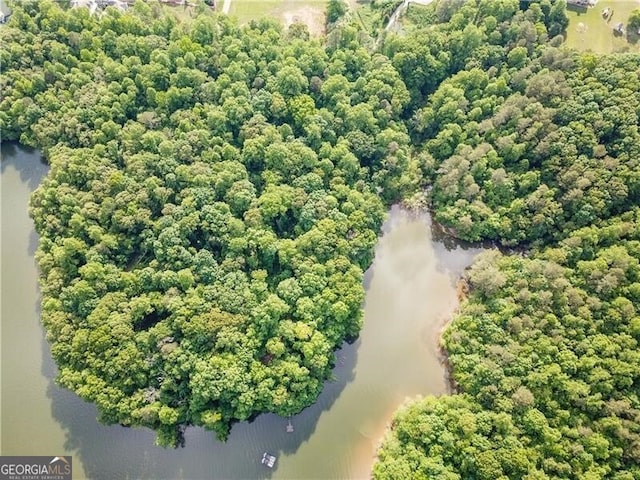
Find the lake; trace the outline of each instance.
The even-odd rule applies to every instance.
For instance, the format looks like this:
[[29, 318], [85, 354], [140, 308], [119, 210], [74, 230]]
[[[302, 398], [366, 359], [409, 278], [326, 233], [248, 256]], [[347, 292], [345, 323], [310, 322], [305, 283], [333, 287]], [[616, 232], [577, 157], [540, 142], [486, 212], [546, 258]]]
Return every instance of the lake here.
[[[257, 479], [368, 478], [376, 447], [395, 409], [409, 396], [447, 393], [446, 371], [440, 361], [438, 347], [440, 331], [457, 307], [457, 279], [482, 249], [466, 245], [438, 235], [428, 214], [414, 215], [399, 207], [392, 207], [379, 238], [373, 264], [364, 277], [366, 291], [364, 325], [358, 340], [336, 352], [337, 358], [333, 379], [327, 383], [316, 403], [290, 419], [295, 432], [286, 433], [287, 419], [270, 414], [260, 415], [255, 421], [235, 424], [226, 443], [218, 442], [213, 434], [197, 427], [186, 429], [186, 448], [169, 451], [155, 446], [152, 430], [100, 425], [96, 420], [96, 409], [53, 382], [56, 372], [39, 318], [39, 295], [34, 254], [38, 240], [27, 212], [29, 196], [48, 172], [39, 152], [11, 143], [2, 144], [1, 183], [2, 267], [1, 296], [2, 329], [1, 344], [1, 454], [6, 455], [73, 455], [74, 478], [113, 479], [138, 478], [165, 479]], [[272, 471], [259, 463], [265, 450], [279, 457]]]

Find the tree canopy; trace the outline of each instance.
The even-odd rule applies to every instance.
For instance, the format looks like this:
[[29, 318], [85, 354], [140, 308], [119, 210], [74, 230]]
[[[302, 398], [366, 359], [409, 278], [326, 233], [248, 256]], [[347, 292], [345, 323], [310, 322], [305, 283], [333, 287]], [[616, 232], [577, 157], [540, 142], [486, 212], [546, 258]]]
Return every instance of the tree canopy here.
[[597, 227], [578, 229], [556, 246], [541, 249], [529, 258], [490, 251], [478, 260], [466, 275], [472, 293], [443, 338], [458, 390], [465, 393], [437, 399], [429, 398], [407, 406], [396, 413], [390, 434], [381, 448], [374, 472], [375, 478], [400, 478], [403, 471], [415, 471], [418, 478], [466, 478], [589, 479], [602, 478], [631, 479], [640, 476], [640, 402], [638, 386], [640, 379], [639, 318], [637, 314], [640, 261], [640, 211], [636, 208]]
[[188, 26], [135, 5], [127, 14], [109, 8], [98, 18], [84, 9], [68, 11], [47, 0], [17, 6], [9, 26], [2, 30], [3, 98], [0, 115], [4, 137], [44, 149], [51, 165], [49, 175], [33, 196], [30, 211], [41, 239], [37, 254], [42, 286], [42, 317], [59, 371], [59, 382], [97, 405], [102, 421], [155, 428], [161, 445], [177, 445], [184, 425], [203, 425], [224, 438], [232, 422], [265, 412], [293, 415], [316, 399], [334, 364], [333, 350], [359, 334], [363, 298], [362, 271], [368, 267], [384, 213], [383, 201], [391, 202], [418, 188], [419, 170], [411, 158], [407, 130], [400, 116], [410, 97], [401, 79], [387, 58], [354, 45], [328, 52], [316, 41], [289, 37], [277, 23], [265, 20], [240, 28], [225, 16], [201, 16]]
[[101, 421], [155, 429], [159, 445], [177, 446], [187, 425], [201, 425], [224, 439], [233, 423], [265, 412], [292, 415], [315, 401], [334, 364], [334, 350], [358, 335], [362, 319], [363, 271], [369, 266], [387, 205], [419, 196], [429, 201], [436, 219], [457, 237], [521, 247], [510, 254], [493, 251], [480, 258], [464, 277], [469, 295], [443, 339], [459, 394], [410, 402], [395, 415], [373, 470], [375, 478], [628, 479], [640, 477], [639, 320], [640, 211], [639, 54], [598, 55], [567, 50], [561, 35], [568, 25], [564, 0], [520, 3], [516, 0], [439, 1], [413, 17], [414, 27], [401, 35], [388, 35], [378, 52], [366, 47], [356, 20], [337, 21], [325, 43], [310, 38], [303, 25], [286, 30], [271, 19], [241, 27], [225, 16], [208, 13], [185, 25], [139, 1], [126, 13], [108, 7], [100, 17], [84, 9], [66, 10], [50, 0], [17, 4], [9, 24], [2, 28], [0, 124], [4, 137], [43, 149], [52, 167], [33, 197], [30, 208], [40, 239], [37, 255], [42, 289], [42, 317], [62, 384], [97, 405]]
[[443, 343], [452, 369], [456, 395], [412, 401], [398, 411], [380, 448], [373, 473], [375, 478], [512, 479], [631, 479], [640, 476], [639, 364], [636, 289], [640, 256], [638, 249], [639, 95], [637, 54], [596, 55], [568, 50], [554, 36], [567, 26], [563, 2], [540, 1], [521, 11], [517, 2], [441, 2], [419, 20], [414, 34], [388, 39], [386, 50], [410, 91], [414, 108], [409, 126], [426, 181], [431, 184], [430, 199], [436, 218], [456, 236], [470, 240], [489, 239], [521, 249], [506, 255], [494, 250], [479, 258], [464, 278], [468, 298], [444, 335]]

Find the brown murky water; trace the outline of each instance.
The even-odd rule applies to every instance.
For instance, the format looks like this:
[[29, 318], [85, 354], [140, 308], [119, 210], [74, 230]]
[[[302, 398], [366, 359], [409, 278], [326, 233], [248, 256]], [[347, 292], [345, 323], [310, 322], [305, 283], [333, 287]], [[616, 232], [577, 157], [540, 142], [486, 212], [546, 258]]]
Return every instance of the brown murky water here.
[[[154, 434], [148, 430], [99, 425], [95, 419], [95, 408], [54, 384], [55, 368], [40, 324], [36, 266], [33, 259], [37, 238], [27, 212], [28, 197], [47, 171], [38, 153], [12, 144], [2, 144], [2, 244], [1, 310], [2, 314], [1, 393], [1, 454], [6, 455], [73, 455], [74, 478], [115, 479], [135, 478], [170, 479], [251, 479], [258, 478], [305, 479], [368, 478], [375, 449], [394, 410], [409, 396], [446, 393], [445, 371], [438, 358], [438, 333], [457, 306], [456, 280], [482, 249], [465, 247], [449, 239], [435, 238], [428, 215], [414, 216], [398, 207], [392, 207], [378, 244], [374, 263], [365, 276], [366, 293], [364, 326], [359, 339], [337, 352], [338, 359], [333, 381], [327, 383], [317, 403], [291, 419], [295, 432], [285, 433], [287, 420], [273, 415], [262, 415], [252, 422], [235, 425], [228, 441], [224, 445], [203, 429], [191, 428], [186, 433], [186, 448], [168, 451], [154, 446]], [[259, 463], [264, 450], [278, 456], [276, 467], [270, 471]]]

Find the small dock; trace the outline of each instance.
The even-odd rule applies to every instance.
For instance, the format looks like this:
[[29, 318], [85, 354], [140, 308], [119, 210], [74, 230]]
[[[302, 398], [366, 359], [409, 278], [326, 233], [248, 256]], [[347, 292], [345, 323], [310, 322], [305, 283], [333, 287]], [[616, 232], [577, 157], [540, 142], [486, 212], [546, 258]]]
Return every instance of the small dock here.
[[261, 463], [269, 468], [273, 468], [277, 459], [274, 455], [269, 454], [268, 452], [264, 452], [262, 458]]
[[290, 419], [289, 418], [286, 428], [286, 432], [288, 433], [292, 433], [294, 432], [294, 428], [292, 424]]

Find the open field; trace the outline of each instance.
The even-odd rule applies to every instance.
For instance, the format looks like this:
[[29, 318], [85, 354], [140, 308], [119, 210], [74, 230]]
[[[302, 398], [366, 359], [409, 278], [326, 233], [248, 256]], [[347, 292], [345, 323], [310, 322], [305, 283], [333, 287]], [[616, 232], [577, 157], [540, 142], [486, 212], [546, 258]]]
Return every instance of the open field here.
[[300, 22], [307, 25], [310, 33], [315, 36], [324, 34], [325, 20], [326, 0], [231, 0], [229, 14], [238, 18], [241, 23], [246, 23], [253, 20], [265, 17], [271, 17], [279, 19], [286, 27], [295, 22]]
[[[634, 8], [640, 8], [640, 0], [600, 0], [595, 7], [588, 9], [569, 6], [568, 11], [570, 22], [567, 31], [567, 44], [579, 50], [591, 50], [597, 53], [609, 53], [619, 51], [640, 51], [640, 38], [636, 32], [626, 32], [622, 34], [614, 34], [613, 27], [620, 22], [626, 26], [629, 15]], [[607, 8], [613, 9], [613, 15], [606, 19], [602, 15], [602, 11]]]
[[403, 30], [410, 30], [411, 28], [423, 26], [431, 22], [435, 22], [435, 9], [434, 4], [425, 5], [416, 3], [410, 3], [406, 12], [400, 21]]
[[371, 7], [371, 0], [347, 0], [347, 1], [356, 21], [358, 21], [367, 32], [372, 32], [373, 30], [376, 19], [376, 15]]
[[[195, 0], [188, 0], [187, 4], [179, 5], [156, 0], [145, 0], [144, 3], [148, 5], [154, 17], [157, 17], [161, 15], [170, 15], [180, 22], [184, 22], [188, 23], [198, 16], [198, 10], [196, 6]], [[130, 5], [133, 4], [132, 0], [127, 0]]]

